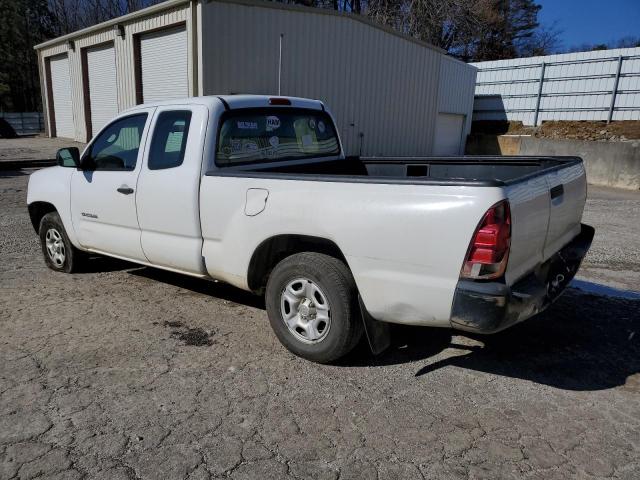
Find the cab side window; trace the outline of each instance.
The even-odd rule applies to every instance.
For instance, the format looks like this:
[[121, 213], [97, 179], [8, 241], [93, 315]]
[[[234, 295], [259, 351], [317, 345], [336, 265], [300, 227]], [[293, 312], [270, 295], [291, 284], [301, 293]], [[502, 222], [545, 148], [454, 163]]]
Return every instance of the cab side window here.
[[125, 117], [114, 122], [98, 135], [91, 147], [87, 161], [87, 168], [94, 170], [134, 170], [136, 165], [142, 135], [147, 118], [147, 113]]
[[149, 170], [155, 170], [172, 168], [180, 166], [183, 162], [186, 148], [190, 122], [192, 114], [191, 111], [165, 111], [160, 113], [156, 122], [151, 143], [148, 164]]

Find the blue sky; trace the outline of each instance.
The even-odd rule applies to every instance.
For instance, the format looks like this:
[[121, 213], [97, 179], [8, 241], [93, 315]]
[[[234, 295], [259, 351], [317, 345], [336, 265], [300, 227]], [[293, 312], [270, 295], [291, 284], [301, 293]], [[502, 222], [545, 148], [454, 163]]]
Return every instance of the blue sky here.
[[550, 25], [555, 21], [562, 32], [560, 37], [563, 44], [561, 47], [568, 48], [586, 43], [590, 44], [607, 43], [626, 36], [640, 36], [640, 0], [536, 0], [542, 7], [539, 16], [539, 21], [544, 25]]

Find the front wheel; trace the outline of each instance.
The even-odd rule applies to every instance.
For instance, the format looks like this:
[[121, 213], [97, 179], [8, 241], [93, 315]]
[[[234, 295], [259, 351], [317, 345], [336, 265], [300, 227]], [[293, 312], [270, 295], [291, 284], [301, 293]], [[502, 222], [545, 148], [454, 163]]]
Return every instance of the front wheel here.
[[362, 324], [359, 314], [356, 285], [350, 272], [344, 263], [337, 259], [323, 254], [308, 252], [293, 255], [286, 258], [276, 265], [269, 278], [265, 296], [267, 311], [272, 328], [282, 344], [293, 353], [306, 359], [320, 363], [326, 363], [336, 360], [350, 352], [362, 337]]
[[83, 259], [83, 253], [75, 248], [68, 238], [66, 231], [58, 213], [56, 212], [51, 212], [43, 216], [40, 223], [39, 230], [39, 234], [43, 255], [47, 266], [53, 270], [68, 273], [72, 273], [78, 270]]

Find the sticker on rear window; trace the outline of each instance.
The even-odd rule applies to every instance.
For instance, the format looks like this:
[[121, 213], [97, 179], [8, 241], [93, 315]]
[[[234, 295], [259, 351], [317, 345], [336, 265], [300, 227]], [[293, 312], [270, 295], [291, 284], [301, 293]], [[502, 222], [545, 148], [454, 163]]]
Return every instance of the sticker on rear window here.
[[275, 148], [279, 146], [279, 139], [277, 136], [273, 136], [269, 138], [269, 142], [272, 147]]
[[236, 126], [240, 129], [249, 129], [253, 130], [258, 129], [258, 125], [257, 122], [245, 121], [238, 121]]
[[231, 142], [231, 150], [233, 153], [237, 153], [242, 151], [242, 145], [241, 140], [237, 139], [232, 139]]
[[257, 143], [250, 141], [251, 142], [246, 142], [244, 145], [244, 150], [247, 152], [253, 152], [259, 150]]
[[320, 133], [324, 133], [325, 131], [325, 125], [323, 121], [319, 121], [317, 125], [318, 129]]
[[302, 141], [302, 146], [304, 147], [308, 147], [312, 146], [313, 142], [313, 140], [311, 135], [303, 135], [301, 139]]
[[281, 124], [280, 119], [276, 116], [268, 116], [266, 119], [266, 130], [267, 132], [275, 130], [279, 128]]

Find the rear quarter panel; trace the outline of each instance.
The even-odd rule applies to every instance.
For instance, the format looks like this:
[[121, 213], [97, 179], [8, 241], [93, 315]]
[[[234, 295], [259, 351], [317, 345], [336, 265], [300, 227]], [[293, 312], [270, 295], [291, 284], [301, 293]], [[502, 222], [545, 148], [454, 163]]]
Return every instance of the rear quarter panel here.
[[[275, 235], [286, 234], [310, 235], [328, 239], [336, 243], [346, 258], [366, 307], [374, 318], [390, 322], [439, 326], [449, 326], [451, 306], [462, 263], [474, 230], [485, 211], [504, 196], [500, 188], [331, 182], [205, 176], [202, 181], [200, 200], [204, 255], [208, 274], [247, 290], [247, 271], [252, 254], [262, 242]], [[269, 193], [264, 211], [254, 216], [245, 215], [246, 191], [251, 188], [267, 189]]]

